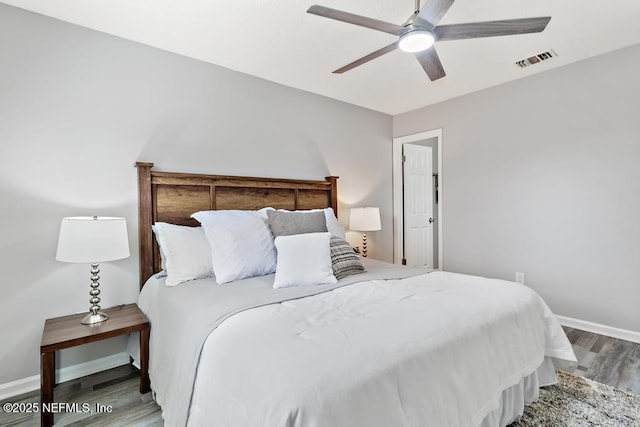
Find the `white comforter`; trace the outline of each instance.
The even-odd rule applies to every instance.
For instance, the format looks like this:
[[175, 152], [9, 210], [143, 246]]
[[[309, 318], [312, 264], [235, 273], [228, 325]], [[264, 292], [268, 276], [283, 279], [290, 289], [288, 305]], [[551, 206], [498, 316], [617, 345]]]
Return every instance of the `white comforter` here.
[[201, 355], [189, 416], [189, 425], [200, 426], [399, 426], [476, 426], [499, 405], [501, 392], [536, 371], [546, 356], [567, 361], [576, 361], [572, 349], [558, 322], [542, 299], [527, 287], [510, 282], [443, 272], [432, 273], [399, 280], [361, 282], [317, 295], [251, 309], [228, 318], [208, 336]]

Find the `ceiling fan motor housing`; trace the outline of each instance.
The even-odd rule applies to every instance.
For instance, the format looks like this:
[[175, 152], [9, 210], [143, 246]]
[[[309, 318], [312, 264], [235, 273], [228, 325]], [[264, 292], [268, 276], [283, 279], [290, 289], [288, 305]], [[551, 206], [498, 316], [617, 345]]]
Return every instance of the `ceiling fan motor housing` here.
[[399, 42], [399, 48], [404, 51], [413, 53], [422, 51], [428, 49], [434, 44], [435, 40], [433, 33], [424, 28], [410, 25], [407, 31], [400, 35]]

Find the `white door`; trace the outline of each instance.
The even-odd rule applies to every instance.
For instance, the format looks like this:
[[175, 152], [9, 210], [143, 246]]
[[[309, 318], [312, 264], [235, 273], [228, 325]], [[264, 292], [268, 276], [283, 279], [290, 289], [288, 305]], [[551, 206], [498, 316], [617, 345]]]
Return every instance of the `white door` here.
[[408, 266], [421, 266], [433, 268], [433, 220], [432, 151], [431, 147], [408, 144], [403, 144], [403, 178], [404, 186], [403, 190], [404, 206], [404, 257]]

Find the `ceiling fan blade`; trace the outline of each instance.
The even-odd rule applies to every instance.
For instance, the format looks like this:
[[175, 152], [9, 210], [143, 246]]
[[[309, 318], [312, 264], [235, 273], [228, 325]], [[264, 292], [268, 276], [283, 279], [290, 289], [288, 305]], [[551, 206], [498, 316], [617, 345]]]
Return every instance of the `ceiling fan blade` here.
[[429, 49], [415, 53], [416, 57], [422, 66], [431, 81], [438, 80], [446, 75], [441, 62], [437, 53], [434, 46], [429, 48]]
[[488, 37], [523, 34], [541, 32], [544, 30], [552, 17], [538, 17], [536, 18], [530, 18], [506, 20], [471, 23], [446, 25], [439, 26], [434, 29], [434, 35], [437, 41], [465, 39]]
[[306, 11], [308, 13], [360, 26], [380, 31], [399, 36], [405, 29], [403, 26], [398, 25], [346, 12], [317, 5], [313, 5]]
[[394, 50], [398, 47], [398, 41], [391, 44], [367, 55], [332, 72], [335, 74], [341, 74], [352, 69], [381, 56]]
[[453, 4], [455, 0], [426, 0], [426, 4], [422, 8], [414, 20], [414, 23], [420, 25], [424, 25], [424, 23], [430, 24], [430, 28], [437, 26], [437, 25], [445, 14]]

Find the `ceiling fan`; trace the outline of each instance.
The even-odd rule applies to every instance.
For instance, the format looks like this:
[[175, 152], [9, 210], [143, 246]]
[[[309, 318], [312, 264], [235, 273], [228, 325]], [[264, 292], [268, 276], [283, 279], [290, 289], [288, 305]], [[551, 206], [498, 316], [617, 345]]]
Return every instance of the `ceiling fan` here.
[[446, 25], [438, 25], [443, 16], [453, 4], [455, 0], [428, 0], [425, 6], [420, 10], [420, 0], [415, 0], [415, 11], [404, 24], [398, 25], [338, 10], [318, 5], [311, 6], [307, 11], [308, 13], [384, 32], [398, 36], [398, 40], [391, 44], [373, 52], [332, 72], [341, 74], [399, 48], [404, 51], [413, 52], [431, 81], [438, 80], [446, 75], [433, 43], [443, 41], [543, 32], [552, 17], [541, 17], [492, 21]]

